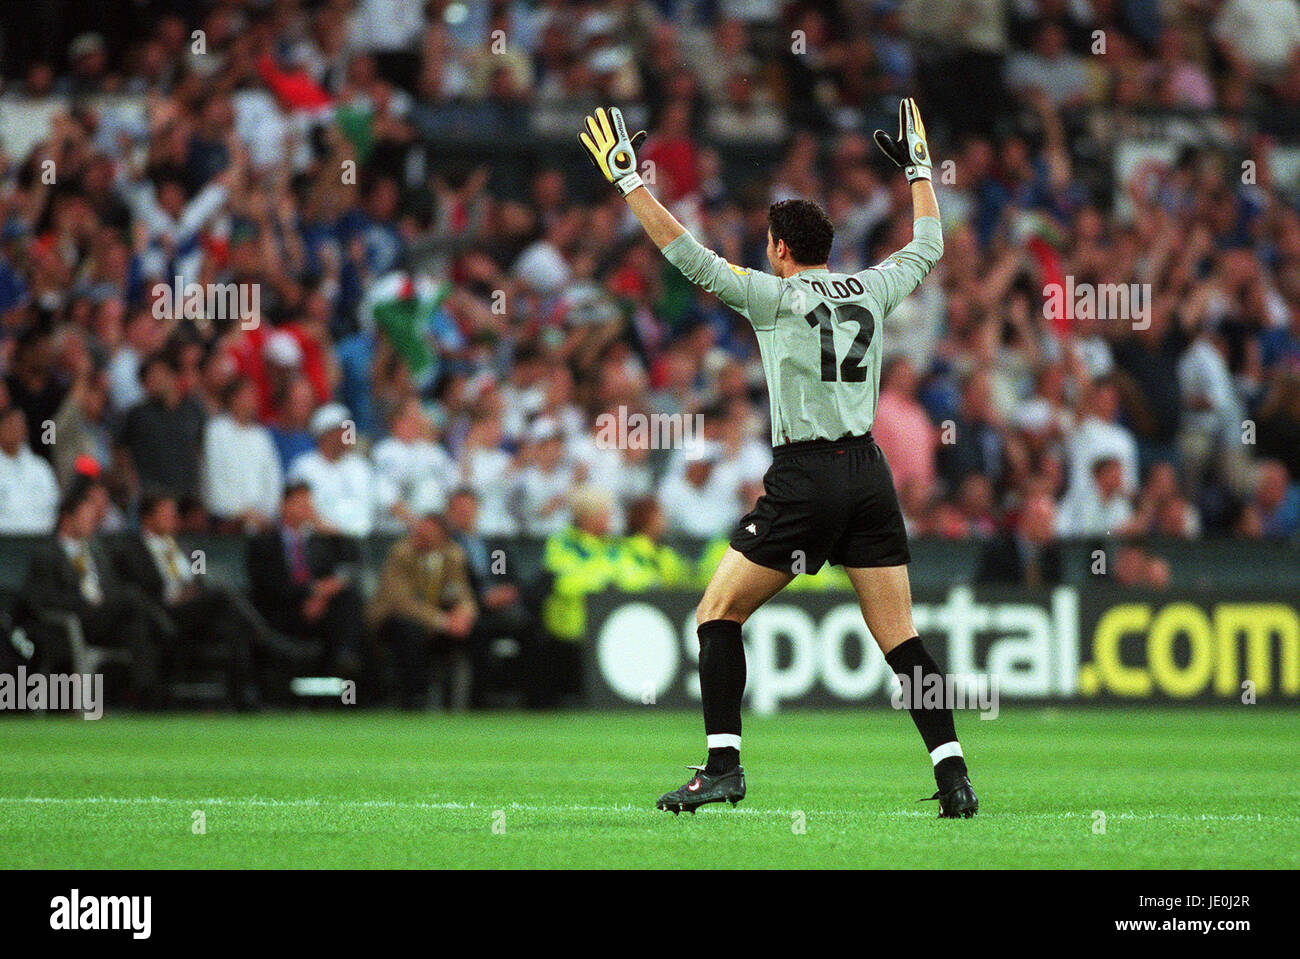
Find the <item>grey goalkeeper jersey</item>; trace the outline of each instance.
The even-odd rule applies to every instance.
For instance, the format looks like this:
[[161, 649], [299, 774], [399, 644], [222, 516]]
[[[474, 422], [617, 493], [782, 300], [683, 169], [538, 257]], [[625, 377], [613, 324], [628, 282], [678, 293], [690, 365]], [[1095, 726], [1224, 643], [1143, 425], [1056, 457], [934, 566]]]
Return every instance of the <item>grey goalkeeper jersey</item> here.
[[666, 258], [690, 280], [748, 319], [756, 331], [769, 391], [773, 446], [814, 439], [836, 440], [847, 435], [863, 435], [872, 428], [879, 394], [882, 352], [881, 321], [923, 280], [943, 254], [941, 223], [932, 216], [915, 220], [913, 240], [882, 263], [851, 276], [822, 269], [805, 270], [787, 279], [734, 266], [686, 233], [663, 248]]

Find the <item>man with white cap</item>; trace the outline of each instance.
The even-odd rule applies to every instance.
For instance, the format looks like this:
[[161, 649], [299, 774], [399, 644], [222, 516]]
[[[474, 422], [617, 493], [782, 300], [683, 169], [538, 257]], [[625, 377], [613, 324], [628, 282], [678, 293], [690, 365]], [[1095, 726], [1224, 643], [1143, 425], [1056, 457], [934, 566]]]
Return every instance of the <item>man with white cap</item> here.
[[737, 508], [740, 504], [734, 474], [716, 469], [721, 451], [715, 441], [701, 440], [685, 449], [683, 469], [670, 473], [660, 488], [660, 500], [671, 533], [708, 540], [732, 528]]
[[356, 430], [347, 408], [337, 403], [328, 403], [316, 410], [310, 419], [309, 429], [316, 442], [315, 449], [297, 458], [290, 469], [289, 481], [307, 483], [320, 517], [337, 532], [354, 537], [365, 537], [373, 530], [376, 518], [377, 484], [369, 462], [356, 449]]
[[535, 421], [529, 431], [529, 463], [519, 477], [516, 497], [524, 532], [528, 535], [540, 537], [549, 536], [565, 528], [571, 519], [570, 495], [577, 481], [576, 471], [566, 452], [564, 440], [558, 423], [553, 417], [542, 417]]

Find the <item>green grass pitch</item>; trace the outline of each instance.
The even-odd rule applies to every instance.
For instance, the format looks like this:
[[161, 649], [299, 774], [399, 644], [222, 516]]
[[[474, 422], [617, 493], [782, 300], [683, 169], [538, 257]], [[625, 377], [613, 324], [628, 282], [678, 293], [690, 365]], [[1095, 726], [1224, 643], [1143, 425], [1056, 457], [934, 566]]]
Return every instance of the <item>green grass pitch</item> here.
[[[1300, 867], [1300, 725], [1293, 711], [1244, 706], [1218, 709], [1006, 710], [993, 722], [967, 714], [958, 719], [983, 809], [973, 821], [938, 821], [934, 804], [916, 801], [933, 790], [929, 763], [908, 717], [888, 709], [788, 714], [744, 721], [749, 797], [736, 808], [712, 806], [679, 818], [653, 809], [655, 797], [688, 777], [683, 765], [703, 755], [698, 716], [664, 711], [446, 716], [318, 712], [273, 716], [107, 717], [100, 721], [26, 717], [0, 723], [0, 866], [33, 868], [464, 867]], [[200, 812], [207, 831], [195, 834]]]

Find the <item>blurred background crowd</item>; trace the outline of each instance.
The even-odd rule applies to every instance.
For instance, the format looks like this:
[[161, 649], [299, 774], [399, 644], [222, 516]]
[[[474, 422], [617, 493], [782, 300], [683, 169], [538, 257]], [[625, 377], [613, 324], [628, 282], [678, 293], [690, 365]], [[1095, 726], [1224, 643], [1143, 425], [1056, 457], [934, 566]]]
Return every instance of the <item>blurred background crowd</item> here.
[[[288, 631], [337, 637], [346, 580], [325, 560], [299, 565], [290, 531], [300, 525], [337, 544], [388, 533], [422, 556], [453, 543], [470, 576], [448, 573], [437, 604], [399, 617], [367, 595], [374, 623], [421, 621], [427, 633], [467, 635], [486, 610], [545, 622], [549, 636], [581, 637], [581, 610], [564, 602], [595, 588], [697, 582], [732, 525], [758, 495], [770, 457], [765, 390], [755, 341], [746, 323], [670, 268], [577, 151], [578, 120], [594, 105], [615, 103], [650, 133], [640, 155], [655, 191], [702, 241], [737, 264], [763, 270], [767, 205], [793, 195], [822, 202], [837, 228], [831, 269], [862, 271], [911, 239], [909, 188], [871, 143], [870, 130], [895, 124], [898, 97], [916, 95], [929, 132], [947, 247], [939, 268], [881, 327], [886, 358], [875, 436], [891, 462], [911, 536], [987, 541], [981, 580], [1048, 583], [1054, 543], [1076, 538], [1292, 538], [1300, 529], [1300, 161], [1290, 143], [1300, 128], [1300, 5], [1294, 0], [226, 0], [105, 4], [27, 0], [3, 3], [0, 132], [0, 534], [154, 533], [165, 590], [179, 596], [162, 554], [178, 532], [280, 536], [278, 562], [298, 604], [282, 611], [253, 578], [254, 613]], [[601, 442], [599, 415], [699, 414], [704, 437], [667, 452]], [[489, 540], [541, 541], [551, 579], [532, 604], [515, 584], [495, 583]], [[1065, 284], [1135, 289], [1129, 312], [1119, 318], [1073, 297], [1053, 313], [1044, 291]], [[1116, 563], [1123, 582], [1158, 587], [1169, 577], [1156, 554], [1136, 545]], [[395, 626], [391, 648], [419, 647]]]

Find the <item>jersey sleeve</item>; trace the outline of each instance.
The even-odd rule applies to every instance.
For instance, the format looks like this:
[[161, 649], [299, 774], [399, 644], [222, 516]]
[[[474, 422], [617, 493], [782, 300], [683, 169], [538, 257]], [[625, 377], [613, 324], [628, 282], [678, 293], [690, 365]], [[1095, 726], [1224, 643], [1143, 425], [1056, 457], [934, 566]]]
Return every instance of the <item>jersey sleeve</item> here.
[[715, 295], [725, 304], [748, 319], [755, 328], [765, 330], [774, 328], [782, 289], [781, 281], [777, 277], [733, 265], [698, 242], [690, 233], [686, 232], [662, 248], [664, 255], [689, 281]]
[[914, 222], [914, 239], [881, 263], [857, 274], [867, 289], [878, 300], [881, 320], [893, 311], [901, 301], [917, 287], [939, 261], [943, 253], [943, 238], [939, 219], [932, 217], [921, 217]]

